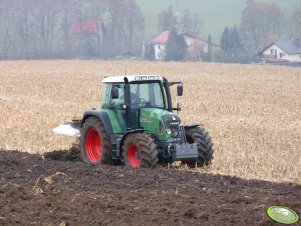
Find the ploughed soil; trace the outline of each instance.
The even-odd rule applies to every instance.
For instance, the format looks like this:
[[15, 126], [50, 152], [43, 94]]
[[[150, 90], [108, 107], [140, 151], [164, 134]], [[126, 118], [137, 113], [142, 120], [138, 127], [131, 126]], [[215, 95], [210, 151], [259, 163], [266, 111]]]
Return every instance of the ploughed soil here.
[[76, 157], [66, 152], [54, 152], [43, 156], [13, 151], [0, 151], [0, 225], [143, 225], [280, 225], [270, 220], [266, 214], [266, 209], [272, 205], [283, 205], [291, 208], [301, 215], [301, 186], [293, 184], [277, 184], [263, 181], [245, 180], [234, 177], [188, 172], [160, 167], [153, 169], [132, 169], [122, 166], [109, 166], [105, 165], [89, 166], [80, 161], [76, 161]]

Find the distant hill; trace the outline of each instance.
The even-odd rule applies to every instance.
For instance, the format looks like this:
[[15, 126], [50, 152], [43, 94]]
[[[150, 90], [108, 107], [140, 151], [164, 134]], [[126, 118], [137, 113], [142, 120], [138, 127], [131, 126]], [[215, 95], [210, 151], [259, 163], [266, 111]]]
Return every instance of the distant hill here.
[[[135, 0], [139, 5], [145, 16], [146, 34], [147, 38], [151, 38], [153, 36], [157, 34], [157, 14], [162, 11], [167, 9], [169, 6], [173, 6], [175, 10], [180, 11], [188, 9], [192, 12], [196, 12], [200, 14], [202, 18], [203, 22], [202, 29], [202, 34], [203, 38], [207, 38], [208, 34], [211, 33], [212, 37], [215, 42], [219, 42], [220, 36], [225, 26], [231, 26], [235, 24], [239, 24], [242, 10], [246, 7], [246, 0]], [[286, 11], [292, 10], [296, 5], [301, 4], [301, 0], [260, 0], [263, 2], [272, 2], [276, 3], [279, 7]]]

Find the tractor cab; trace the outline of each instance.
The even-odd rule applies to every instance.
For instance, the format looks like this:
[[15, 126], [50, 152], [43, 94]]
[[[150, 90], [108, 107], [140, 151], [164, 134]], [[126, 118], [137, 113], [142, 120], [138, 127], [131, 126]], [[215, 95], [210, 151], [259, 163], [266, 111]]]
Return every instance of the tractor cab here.
[[[122, 127], [127, 130], [142, 128], [142, 124], [149, 123], [153, 120], [154, 115], [150, 114], [146, 117], [147, 112], [160, 112], [163, 114], [169, 114], [172, 110], [171, 106], [172, 106], [170, 95], [169, 87], [171, 84], [167, 82], [167, 80], [161, 76], [139, 75], [141, 76], [117, 76], [105, 78], [103, 81], [104, 85], [102, 105], [102, 109], [109, 109], [115, 112]], [[182, 84], [178, 82], [178, 95], [182, 95]], [[141, 118], [141, 115], [146, 116]]]

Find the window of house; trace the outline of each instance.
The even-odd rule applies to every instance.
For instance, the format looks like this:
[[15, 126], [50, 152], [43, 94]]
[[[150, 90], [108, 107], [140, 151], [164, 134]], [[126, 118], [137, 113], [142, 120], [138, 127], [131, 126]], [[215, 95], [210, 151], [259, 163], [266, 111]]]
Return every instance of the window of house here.
[[285, 54], [284, 53], [280, 53], [280, 58], [284, 58], [285, 56]]
[[274, 49], [269, 50], [271, 51], [271, 55], [275, 54], [274, 53]]

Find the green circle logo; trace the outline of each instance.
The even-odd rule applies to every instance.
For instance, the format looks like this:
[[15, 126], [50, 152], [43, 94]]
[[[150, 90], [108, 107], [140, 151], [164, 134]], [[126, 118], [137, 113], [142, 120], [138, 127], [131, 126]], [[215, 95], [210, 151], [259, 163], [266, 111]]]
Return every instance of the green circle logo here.
[[281, 206], [272, 206], [267, 209], [267, 215], [273, 220], [279, 223], [286, 224], [293, 224], [297, 222], [298, 221], [298, 217], [297, 213], [287, 207]]

